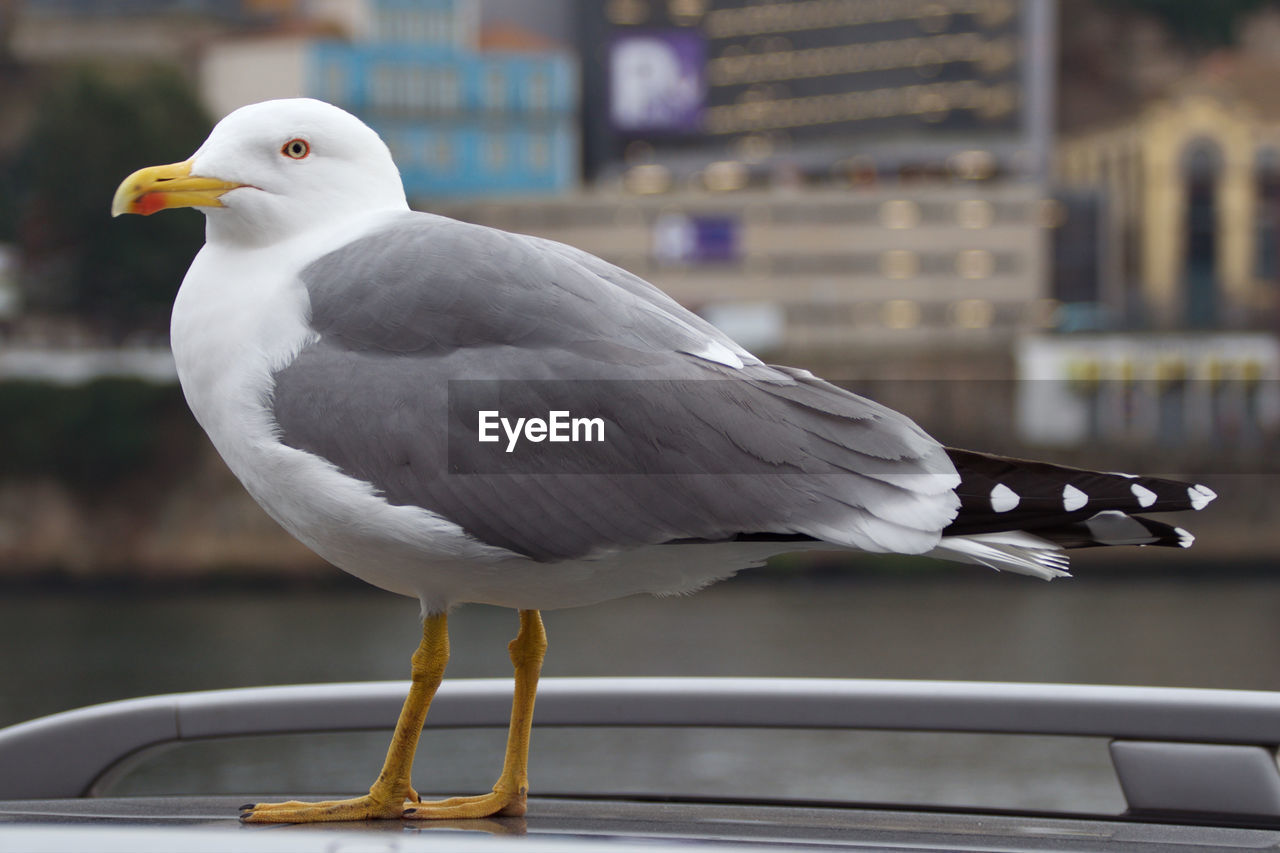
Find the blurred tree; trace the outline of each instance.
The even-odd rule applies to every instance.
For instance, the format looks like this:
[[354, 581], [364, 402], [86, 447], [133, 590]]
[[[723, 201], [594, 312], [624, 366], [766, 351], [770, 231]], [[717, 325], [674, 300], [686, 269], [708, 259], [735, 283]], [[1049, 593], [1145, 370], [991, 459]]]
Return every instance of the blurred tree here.
[[13, 65], [12, 46], [11, 48], [12, 34], [17, 17], [17, 0], [0, 0], [0, 70], [6, 70]]
[[101, 378], [73, 387], [37, 381], [12, 380], [0, 382], [0, 445], [7, 449], [0, 457], [0, 480], [51, 478], [86, 494], [114, 486], [133, 476], [154, 484], [172, 472], [185, 472], [198, 452], [199, 434], [186, 409], [180, 389], [175, 385], [162, 385], [132, 378]]
[[[0, 117], [12, 113], [11, 89], [22, 75], [22, 68], [14, 59], [12, 49], [12, 36], [17, 15], [17, 0], [0, 0]], [[14, 239], [16, 231], [14, 192], [11, 169], [5, 168], [4, 151], [0, 150], [0, 242], [10, 242]]]
[[6, 243], [15, 241], [17, 237], [17, 183], [15, 177], [16, 170], [12, 168], [0, 157], [0, 243]]
[[1181, 41], [1191, 46], [1210, 47], [1231, 44], [1236, 40], [1238, 22], [1241, 17], [1263, 7], [1280, 5], [1276, 0], [1200, 0], [1112, 0], [1113, 7], [1127, 7], [1155, 17], [1164, 22], [1172, 34]]
[[88, 67], [70, 70], [53, 84], [19, 153], [9, 181], [17, 207], [17, 235], [24, 258], [23, 295], [29, 310], [76, 314], [99, 331], [117, 340], [137, 331], [164, 333], [175, 289], [203, 239], [203, 217], [190, 211], [143, 222], [136, 216], [112, 220], [108, 212], [114, 189], [125, 176], [139, 167], [183, 159], [196, 149], [212, 126], [185, 80], [172, 70], [154, 67], [126, 81], [111, 81]]

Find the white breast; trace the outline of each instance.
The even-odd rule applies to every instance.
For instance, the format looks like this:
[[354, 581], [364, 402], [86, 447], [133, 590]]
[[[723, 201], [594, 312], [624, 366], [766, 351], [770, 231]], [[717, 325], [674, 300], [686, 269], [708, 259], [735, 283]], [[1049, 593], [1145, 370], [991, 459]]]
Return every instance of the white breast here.
[[[327, 560], [375, 585], [432, 602], [455, 603], [458, 573], [478, 561], [488, 563], [519, 558], [508, 551], [477, 542], [452, 523], [422, 508], [393, 506], [378, 496], [370, 484], [348, 477], [323, 458], [280, 444], [269, 406], [273, 375], [316, 338], [308, 323], [308, 297], [297, 273], [316, 256], [314, 239], [250, 249], [206, 245], [194, 261], [175, 300], [170, 334], [178, 373], [189, 406], [226, 463], [258, 503], [288, 531]], [[339, 241], [319, 242], [330, 247], [357, 236], [347, 231]]]

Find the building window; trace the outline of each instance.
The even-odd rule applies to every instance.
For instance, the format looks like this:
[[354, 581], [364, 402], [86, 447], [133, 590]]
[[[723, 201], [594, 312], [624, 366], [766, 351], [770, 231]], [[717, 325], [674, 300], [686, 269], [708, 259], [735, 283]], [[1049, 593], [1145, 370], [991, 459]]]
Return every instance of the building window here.
[[884, 252], [880, 257], [880, 268], [883, 275], [891, 279], [907, 279], [917, 275], [919, 268], [919, 258], [913, 251], [897, 249]]
[[491, 68], [486, 71], [484, 79], [484, 105], [486, 109], [497, 111], [505, 110], [507, 106], [507, 77], [502, 68]]
[[535, 172], [546, 172], [550, 170], [551, 164], [551, 143], [549, 137], [540, 133], [531, 137], [528, 142], [527, 153], [527, 160], [529, 168]]
[[375, 108], [396, 112], [413, 111], [421, 111], [427, 106], [431, 96], [429, 88], [429, 74], [418, 67], [395, 64], [375, 66], [370, 78], [369, 99]]
[[982, 279], [989, 278], [994, 270], [994, 259], [990, 251], [983, 249], [972, 249], [961, 251], [956, 257], [956, 272], [965, 279]]
[[500, 135], [490, 134], [485, 137], [483, 148], [483, 162], [486, 170], [492, 172], [500, 172], [506, 169], [508, 161], [508, 148], [506, 139]]
[[527, 106], [529, 111], [536, 113], [544, 113], [550, 111], [550, 88], [546, 73], [540, 72], [533, 72], [528, 76], [526, 84], [527, 88]]
[[1280, 276], [1280, 151], [1274, 148], [1266, 148], [1258, 152], [1255, 168], [1257, 203], [1255, 222], [1255, 274], [1260, 279], [1275, 282]]
[[1195, 328], [1208, 328], [1217, 324], [1217, 259], [1219, 248], [1217, 224], [1219, 210], [1218, 185], [1223, 163], [1223, 157], [1219, 146], [1211, 140], [1202, 138], [1191, 142], [1183, 152], [1182, 165], [1186, 196], [1186, 216], [1184, 224], [1184, 315], [1186, 324]]
[[412, 111], [417, 112], [425, 110], [428, 104], [428, 86], [425, 72], [421, 68], [405, 68], [403, 84], [404, 107]]
[[957, 223], [963, 228], [970, 229], [982, 229], [990, 227], [994, 221], [995, 215], [994, 207], [989, 201], [981, 199], [967, 199], [958, 203], [955, 210]]
[[454, 169], [454, 148], [450, 139], [442, 134], [431, 134], [426, 138], [422, 152], [422, 158], [428, 169], [438, 172], [445, 172]]
[[452, 44], [455, 40], [454, 24], [456, 19], [451, 11], [422, 11], [410, 8], [383, 10], [373, 18], [372, 30], [375, 41], [421, 44]]
[[950, 319], [953, 325], [965, 329], [986, 329], [992, 325], [994, 318], [994, 307], [989, 301], [980, 299], [967, 299], [954, 303], [949, 310]]
[[921, 217], [919, 206], [912, 200], [896, 199], [884, 202], [881, 206], [879, 212], [879, 218], [884, 227], [891, 229], [909, 229], [918, 225]]
[[410, 80], [414, 76], [411, 71], [403, 67], [396, 67], [392, 72], [392, 99], [389, 106], [398, 111], [403, 111], [409, 104], [409, 96]]
[[405, 13], [401, 10], [386, 10], [375, 16], [373, 28], [379, 41], [397, 41], [404, 40], [406, 34], [404, 24]]
[[453, 17], [449, 12], [423, 12], [422, 16], [423, 20], [423, 41], [432, 44], [449, 44], [454, 42]]
[[426, 72], [422, 75], [424, 83], [424, 103], [427, 109], [438, 112], [452, 112], [457, 110], [459, 99], [459, 85], [457, 73], [450, 69], [440, 69]]
[[379, 66], [374, 68], [370, 77], [370, 84], [369, 99], [375, 107], [384, 108], [391, 104], [394, 96], [394, 73], [391, 68], [384, 66]]
[[432, 41], [431, 26], [432, 13], [417, 11], [405, 11], [404, 32], [400, 38], [416, 43], [428, 43]]
[[323, 80], [324, 94], [325, 99], [333, 103], [344, 103], [348, 100], [347, 95], [347, 77], [344, 67], [339, 62], [330, 62], [325, 64]]
[[900, 299], [887, 301], [882, 307], [881, 314], [881, 321], [887, 328], [901, 330], [910, 329], [919, 325], [921, 318], [921, 310], [919, 304], [911, 300]]

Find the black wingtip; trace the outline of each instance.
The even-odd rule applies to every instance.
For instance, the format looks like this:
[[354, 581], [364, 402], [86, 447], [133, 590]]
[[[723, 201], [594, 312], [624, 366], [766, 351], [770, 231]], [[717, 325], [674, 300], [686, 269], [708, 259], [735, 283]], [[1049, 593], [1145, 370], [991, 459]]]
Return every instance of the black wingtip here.
[[[1171, 512], [1203, 509], [1218, 496], [1204, 484], [1117, 472], [1103, 472], [950, 448], [946, 450], [962, 479], [956, 491], [961, 501], [960, 513], [944, 533], [948, 535], [966, 535], [1013, 530], [1041, 531], [1081, 523], [1102, 514], [1117, 512], [1125, 514]], [[1179, 537], [1170, 534], [1162, 544], [1179, 544]]]

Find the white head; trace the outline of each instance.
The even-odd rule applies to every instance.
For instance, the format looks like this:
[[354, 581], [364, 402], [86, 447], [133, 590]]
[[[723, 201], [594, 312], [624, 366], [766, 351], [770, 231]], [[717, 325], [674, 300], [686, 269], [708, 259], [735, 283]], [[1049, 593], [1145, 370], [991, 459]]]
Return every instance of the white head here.
[[266, 101], [240, 108], [221, 120], [193, 156], [186, 162], [138, 170], [119, 186], [111, 212], [148, 214], [173, 207], [196, 206], [208, 213], [207, 242], [258, 245], [283, 239], [315, 227], [336, 224], [346, 218], [375, 211], [407, 208], [402, 182], [387, 147], [373, 130], [351, 114], [324, 102], [308, 99]]

